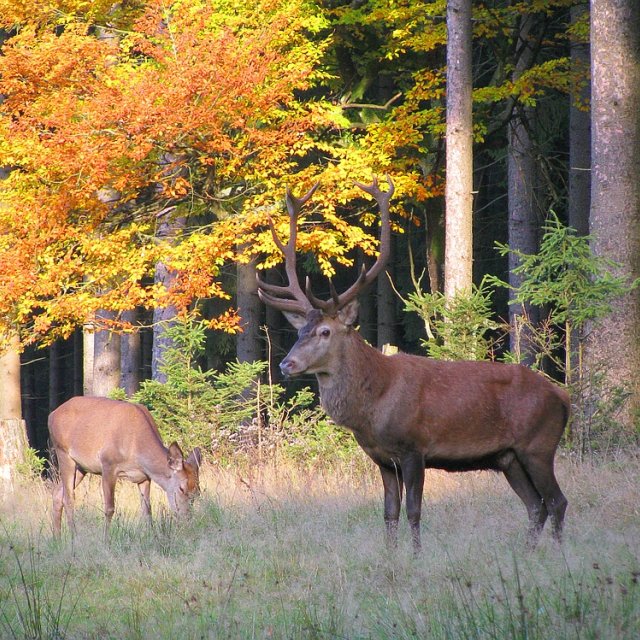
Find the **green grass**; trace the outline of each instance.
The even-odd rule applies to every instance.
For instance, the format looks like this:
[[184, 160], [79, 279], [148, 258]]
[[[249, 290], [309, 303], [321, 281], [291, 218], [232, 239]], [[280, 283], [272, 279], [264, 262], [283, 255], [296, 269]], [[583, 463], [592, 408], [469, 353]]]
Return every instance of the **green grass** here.
[[55, 541], [50, 534], [50, 488], [40, 481], [29, 481], [0, 502], [0, 638], [111, 638], [170, 639], [276, 638], [397, 639], [410, 638], [461, 639], [596, 639], [637, 638], [640, 624], [640, 461], [631, 458], [613, 463], [583, 466], [560, 460], [559, 477], [569, 499], [565, 543], [559, 548], [546, 530], [536, 551], [525, 551], [526, 512], [500, 475], [488, 473], [448, 474], [428, 471], [423, 512], [423, 550], [417, 558], [412, 553], [406, 522], [401, 523], [399, 548], [391, 553], [384, 547], [381, 484], [375, 471], [360, 463], [326, 470], [303, 470], [289, 465], [230, 471], [206, 468], [202, 496], [190, 521], [177, 522], [163, 514], [163, 497], [158, 487], [153, 488], [154, 528], [139, 522], [137, 490], [130, 484], [119, 485], [110, 544], [104, 544], [99, 483], [94, 479], [78, 488], [77, 537]]

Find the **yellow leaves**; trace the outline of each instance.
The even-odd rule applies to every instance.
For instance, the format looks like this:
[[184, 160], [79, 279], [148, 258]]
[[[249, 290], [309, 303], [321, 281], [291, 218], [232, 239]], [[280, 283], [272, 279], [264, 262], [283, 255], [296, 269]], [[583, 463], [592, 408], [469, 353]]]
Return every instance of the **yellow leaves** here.
[[225, 333], [235, 334], [242, 332], [242, 329], [240, 325], [241, 318], [235, 309], [230, 309], [207, 322], [208, 329], [224, 331]]

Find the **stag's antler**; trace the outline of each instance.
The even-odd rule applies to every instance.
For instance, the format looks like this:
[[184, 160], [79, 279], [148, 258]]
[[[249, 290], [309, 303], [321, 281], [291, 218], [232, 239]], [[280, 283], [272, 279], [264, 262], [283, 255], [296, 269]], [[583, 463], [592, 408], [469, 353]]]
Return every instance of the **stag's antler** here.
[[264, 303], [283, 311], [289, 311], [294, 313], [305, 314], [314, 307], [300, 287], [296, 269], [297, 218], [303, 206], [311, 197], [320, 184], [316, 183], [305, 195], [299, 198], [295, 197], [287, 186], [286, 193], [286, 203], [290, 221], [290, 230], [288, 242], [285, 246], [275, 231], [274, 223], [270, 219], [270, 228], [275, 243], [285, 257], [285, 268], [288, 280], [288, 286], [273, 285], [265, 282], [258, 277], [258, 295]]
[[[394, 192], [395, 188], [391, 179], [387, 174], [386, 178], [390, 188], [385, 192], [379, 188], [378, 181], [375, 177], [369, 186], [355, 181], [356, 186], [372, 196], [378, 204], [381, 216], [381, 224], [379, 254], [375, 262], [368, 271], [363, 265], [357, 280], [344, 292], [338, 295], [331, 281], [330, 284], [331, 300], [323, 301], [314, 298], [315, 306], [329, 313], [337, 311], [345, 306], [359, 295], [364, 289], [370, 285], [384, 268], [389, 259], [391, 242], [389, 208], [390, 200]], [[306, 293], [310, 295], [309, 286]]]
[[341, 294], [337, 293], [331, 280], [330, 285], [331, 299], [325, 301], [316, 297], [311, 290], [309, 278], [306, 279], [306, 291], [303, 292], [296, 274], [296, 264], [295, 247], [297, 232], [297, 217], [302, 207], [316, 190], [318, 183], [301, 198], [295, 198], [287, 188], [286, 200], [290, 221], [290, 231], [289, 238], [286, 247], [277, 235], [273, 223], [269, 223], [274, 241], [285, 257], [285, 267], [288, 279], [288, 286], [271, 285], [258, 278], [258, 295], [263, 302], [278, 309], [303, 314], [314, 308], [321, 309], [327, 313], [334, 313], [352, 301], [365, 288], [370, 285], [384, 268], [390, 255], [390, 231], [389, 204], [394, 191], [392, 179], [387, 175], [388, 191], [381, 191], [376, 177], [370, 185], [355, 182], [357, 186], [375, 199], [380, 210], [381, 216], [380, 248], [378, 257], [370, 269], [366, 270], [364, 265], [355, 283]]

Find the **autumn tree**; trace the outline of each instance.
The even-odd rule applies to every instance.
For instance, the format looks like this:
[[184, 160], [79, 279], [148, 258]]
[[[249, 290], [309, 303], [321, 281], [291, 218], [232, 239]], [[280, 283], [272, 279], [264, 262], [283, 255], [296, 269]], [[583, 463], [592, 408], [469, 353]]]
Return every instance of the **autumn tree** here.
[[[211, 226], [226, 197], [238, 210], [256, 205], [272, 185], [280, 185], [308, 143], [307, 134], [318, 114], [299, 105], [294, 92], [304, 90], [323, 47], [310, 44], [302, 35], [313, 27], [313, 19], [298, 2], [265, 2], [248, 7], [238, 2], [237, 11], [216, 5], [193, 4], [193, 11], [183, 11], [180, 5], [155, 2], [102, 14], [94, 7], [85, 16], [79, 3], [76, 14], [35, 11], [38, 22], [30, 24], [28, 11], [20, 16], [25, 23], [5, 45], [2, 63], [2, 90], [6, 93], [0, 134], [0, 159], [18, 168], [2, 190], [7, 205], [0, 221], [5, 240], [0, 257], [0, 272], [14, 275], [3, 293], [1, 318], [21, 323], [25, 342], [69, 336], [75, 326], [89, 319], [105, 328], [123, 328], [122, 311], [140, 306], [150, 308], [171, 306], [186, 312], [195, 298], [228, 297], [215, 278], [225, 260], [232, 260], [238, 226], [233, 220]], [[156, 239], [157, 213], [169, 208], [194, 221], [209, 217], [201, 227], [192, 225], [178, 243]], [[159, 261], [180, 275], [167, 287], [152, 281], [153, 268]], [[104, 20], [127, 35], [117, 40], [96, 38], [94, 25]], [[234, 329], [237, 320], [231, 311], [218, 320], [216, 326]]]

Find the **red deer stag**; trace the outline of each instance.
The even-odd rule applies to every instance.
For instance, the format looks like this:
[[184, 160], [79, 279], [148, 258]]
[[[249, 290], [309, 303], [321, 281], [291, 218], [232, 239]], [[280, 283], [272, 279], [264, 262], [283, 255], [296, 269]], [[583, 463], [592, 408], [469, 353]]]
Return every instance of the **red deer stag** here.
[[58, 462], [60, 482], [53, 491], [53, 528], [56, 535], [60, 535], [62, 514], [64, 507], [70, 531], [74, 532], [74, 490], [87, 473], [101, 475], [106, 520], [105, 536], [108, 532], [114, 512], [114, 494], [117, 478], [124, 478], [138, 484], [141, 500], [141, 511], [151, 520], [150, 495], [150, 481], [154, 481], [165, 490], [171, 509], [179, 515], [183, 515], [199, 491], [200, 450], [196, 448], [185, 461], [179, 446], [174, 442], [167, 449], [164, 445], [152, 416], [142, 405], [99, 397], [73, 397], [49, 414], [48, 426], [51, 440]]
[[288, 286], [277, 286], [258, 280], [260, 299], [281, 311], [298, 331], [298, 340], [279, 366], [285, 375], [316, 374], [322, 405], [335, 422], [351, 430], [360, 446], [379, 467], [384, 487], [384, 515], [388, 543], [395, 547], [403, 487], [406, 491], [406, 510], [415, 551], [420, 548], [420, 523], [425, 467], [456, 471], [492, 469], [501, 471], [528, 511], [530, 544], [534, 544], [550, 514], [555, 538], [560, 540], [567, 501], [554, 476], [554, 456], [569, 415], [570, 402], [566, 392], [525, 366], [488, 362], [449, 362], [401, 353], [387, 357], [368, 345], [354, 329], [357, 316], [357, 295], [379, 275], [388, 259], [390, 240], [389, 203], [395, 187], [388, 177], [389, 189], [382, 192], [375, 179], [371, 185], [355, 184], [375, 199], [381, 212], [380, 256], [367, 272], [364, 268], [354, 284], [339, 296], [332, 284], [330, 300], [320, 300], [312, 294], [308, 278], [304, 292], [297, 278], [295, 250], [298, 214], [317, 186], [298, 199], [287, 190], [286, 202], [290, 218], [290, 234], [286, 246], [270, 226], [276, 244], [284, 255]]

